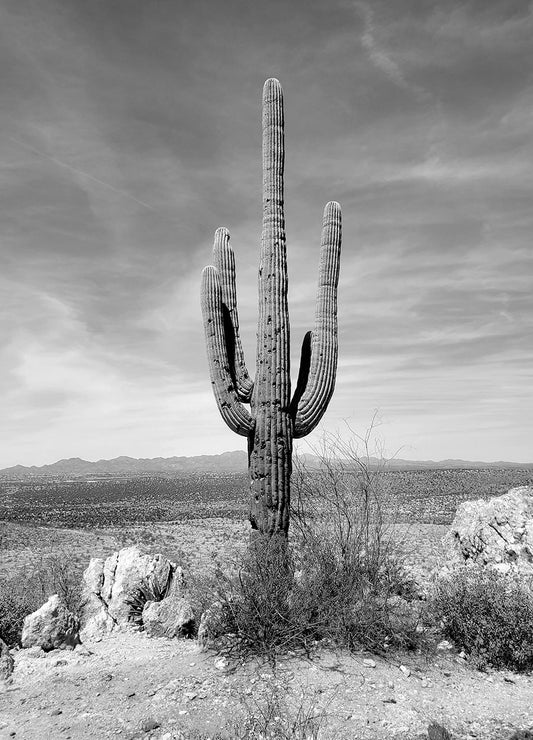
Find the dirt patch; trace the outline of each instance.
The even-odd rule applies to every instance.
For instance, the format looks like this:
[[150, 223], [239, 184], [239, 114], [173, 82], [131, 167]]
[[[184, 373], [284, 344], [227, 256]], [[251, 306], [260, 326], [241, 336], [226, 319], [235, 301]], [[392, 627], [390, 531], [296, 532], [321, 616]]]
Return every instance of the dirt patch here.
[[73, 651], [56, 651], [46, 654], [34, 649], [16, 651], [13, 681], [0, 694], [0, 737], [40, 740], [44, 737], [82, 740], [111, 737], [160, 739], [187, 738], [195, 729], [211, 737], [218, 731], [231, 738], [231, 722], [243, 722], [245, 715], [257, 710], [276, 687], [291, 706], [309, 705], [320, 718], [321, 737], [372, 740], [426, 737], [427, 726], [434, 720], [445, 726], [458, 739], [508, 740], [516, 729], [533, 729], [533, 677], [500, 672], [482, 673], [472, 669], [454, 655], [440, 654], [430, 660], [421, 655], [386, 660], [375, 656], [322, 652], [311, 660], [289, 657], [274, 668], [267, 664], [232, 665], [212, 654], [201, 652], [194, 641], [148, 638], [142, 633], [119, 633], [98, 642], [84, 644]]

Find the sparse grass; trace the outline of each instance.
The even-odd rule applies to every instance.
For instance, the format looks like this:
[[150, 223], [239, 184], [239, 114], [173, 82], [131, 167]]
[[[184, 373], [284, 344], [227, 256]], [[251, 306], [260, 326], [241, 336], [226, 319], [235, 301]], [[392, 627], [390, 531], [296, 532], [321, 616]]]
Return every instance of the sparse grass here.
[[512, 576], [501, 574], [488, 567], [466, 567], [450, 576], [440, 579], [436, 584], [431, 603], [431, 612], [435, 621], [441, 622], [443, 635], [469, 654], [477, 666], [483, 668], [489, 666], [498, 669], [503, 668], [518, 671], [527, 671], [533, 669], [533, 585], [521, 582]]

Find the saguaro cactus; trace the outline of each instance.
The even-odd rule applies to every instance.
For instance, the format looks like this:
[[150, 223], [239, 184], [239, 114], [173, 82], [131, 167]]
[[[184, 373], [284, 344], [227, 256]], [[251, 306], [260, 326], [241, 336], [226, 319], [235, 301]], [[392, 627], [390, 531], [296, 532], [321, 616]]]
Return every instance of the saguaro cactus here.
[[229, 244], [229, 231], [223, 227], [216, 230], [214, 241], [214, 264], [203, 270], [201, 298], [211, 382], [219, 410], [224, 420], [233, 431], [248, 438], [249, 469], [251, 484], [250, 519], [252, 527], [264, 534], [287, 534], [289, 526], [291, 460], [293, 439], [305, 436], [315, 428], [325, 411], [334, 390], [337, 359], [337, 294], [341, 241], [341, 214], [339, 203], [329, 201], [324, 210], [314, 331], [306, 333], [303, 343], [297, 387], [291, 400], [289, 320], [287, 294], [288, 286], [284, 213], [284, 127], [283, 94], [279, 80], [269, 78], [263, 88], [263, 219], [259, 274], [259, 310], [255, 382], [251, 379], [246, 367], [240, 336], [236, 297], [234, 253]]

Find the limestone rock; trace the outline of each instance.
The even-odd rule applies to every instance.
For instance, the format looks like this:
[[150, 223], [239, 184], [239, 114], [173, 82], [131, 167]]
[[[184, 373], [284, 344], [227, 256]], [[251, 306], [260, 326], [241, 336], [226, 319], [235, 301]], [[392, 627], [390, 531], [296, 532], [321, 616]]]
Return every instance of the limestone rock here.
[[210, 647], [214, 640], [224, 634], [225, 630], [226, 617], [223, 606], [219, 601], [215, 602], [201, 614], [197, 635], [198, 644], [204, 649]]
[[79, 630], [79, 621], [60, 601], [59, 597], [56, 593], [36, 611], [26, 617], [23, 624], [21, 643], [23, 648], [38, 646], [46, 651], [57, 649], [72, 649], [80, 643]]
[[502, 572], [512, 571], [526, 575], [533, 575], [533, 487], [521, 487], [512, 489], [504, 495], [487, 500], [467, 501], [458, 506], [455, 518], [449, 531], [443, 541], [445, 547], [447, 560], [451, 566], [468, 564], [489, 565]]
[[0, 680], [5, 680], [9, 679], [14, 669], [14, 660], [10, 653], [9, 649], [6, 643], [0, 638]]
[[152, 637], [186, 637], [192, 634], [194, 627], [194, 614], [190, 603], [187, 599], [177, 596], [169, 596], [160, 601], [148, 601], [144, 607], [142, 614], [142, 623], [147, 634]]
[[181, 568], [160, 554], [152, 555], [144, 553], [136, 546], [131, 546], [114, 553], [105, 560], [97, 558], [92, 559], [83, 575], [84, 586], [83, 590], [84, 602], [82, 639], [89, 639], [101, 636], [115, 629], [135, 626], [140, 627], [142, 610], [146, 602], [167, 594], [181, 596], [185, 587], [185, 580]]

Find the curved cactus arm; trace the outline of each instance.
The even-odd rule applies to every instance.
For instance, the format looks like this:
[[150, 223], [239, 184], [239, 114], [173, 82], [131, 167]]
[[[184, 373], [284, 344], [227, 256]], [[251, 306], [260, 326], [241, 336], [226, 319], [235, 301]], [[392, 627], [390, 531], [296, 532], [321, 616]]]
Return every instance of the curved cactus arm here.
[[253, 388], [253, 382], [248, 372], [245, 362], [244, 353], [240, 337], [236, 292], [235, 259], [233, 250], [229, 243], [230, 236], [227, 228], [218, 228], [215, 233], [213, 255], [214, 253], [214, 263], [218, 271], [220, 283], [222, 301], [227, 310], [231, 326], [227, 326], [227, 330], [233, 333], [232, 346], [234, 350], [233, 356], [228, 357], [233, 375], [238, 400], [249, 403]]
[[[332, 201], [325, 206], [324, 213], [320, 257], [319, 276], [314, 330], [311, 335], [310, 350], [306, 349], [306, 337], [302, 351], [302, 365], [295, 396], [291, 405], [294, 419], [294, 437], [299, 438], [308, 434], [316, 427], [325, 411], [334, 390], [337, 361], [338, 342], [337, 337], [337, 290], [339, 274], [341, 243], [341, 211], [338, 203]], [[305, 381], [305, 390], [301, 390]]]
[[231, 430], [243, 436], [248, 436], [253, 432], [254, 422], [250, 414], [238, 398], [229, 362], [224, 319], [224, 306], [222, 300], [222, 293], [218, 271], [214, 266], [206, 266], [202, 274], [201, 302], [205, 333], [208, 360], [213, 390], [218, 407], [225, 422]]

